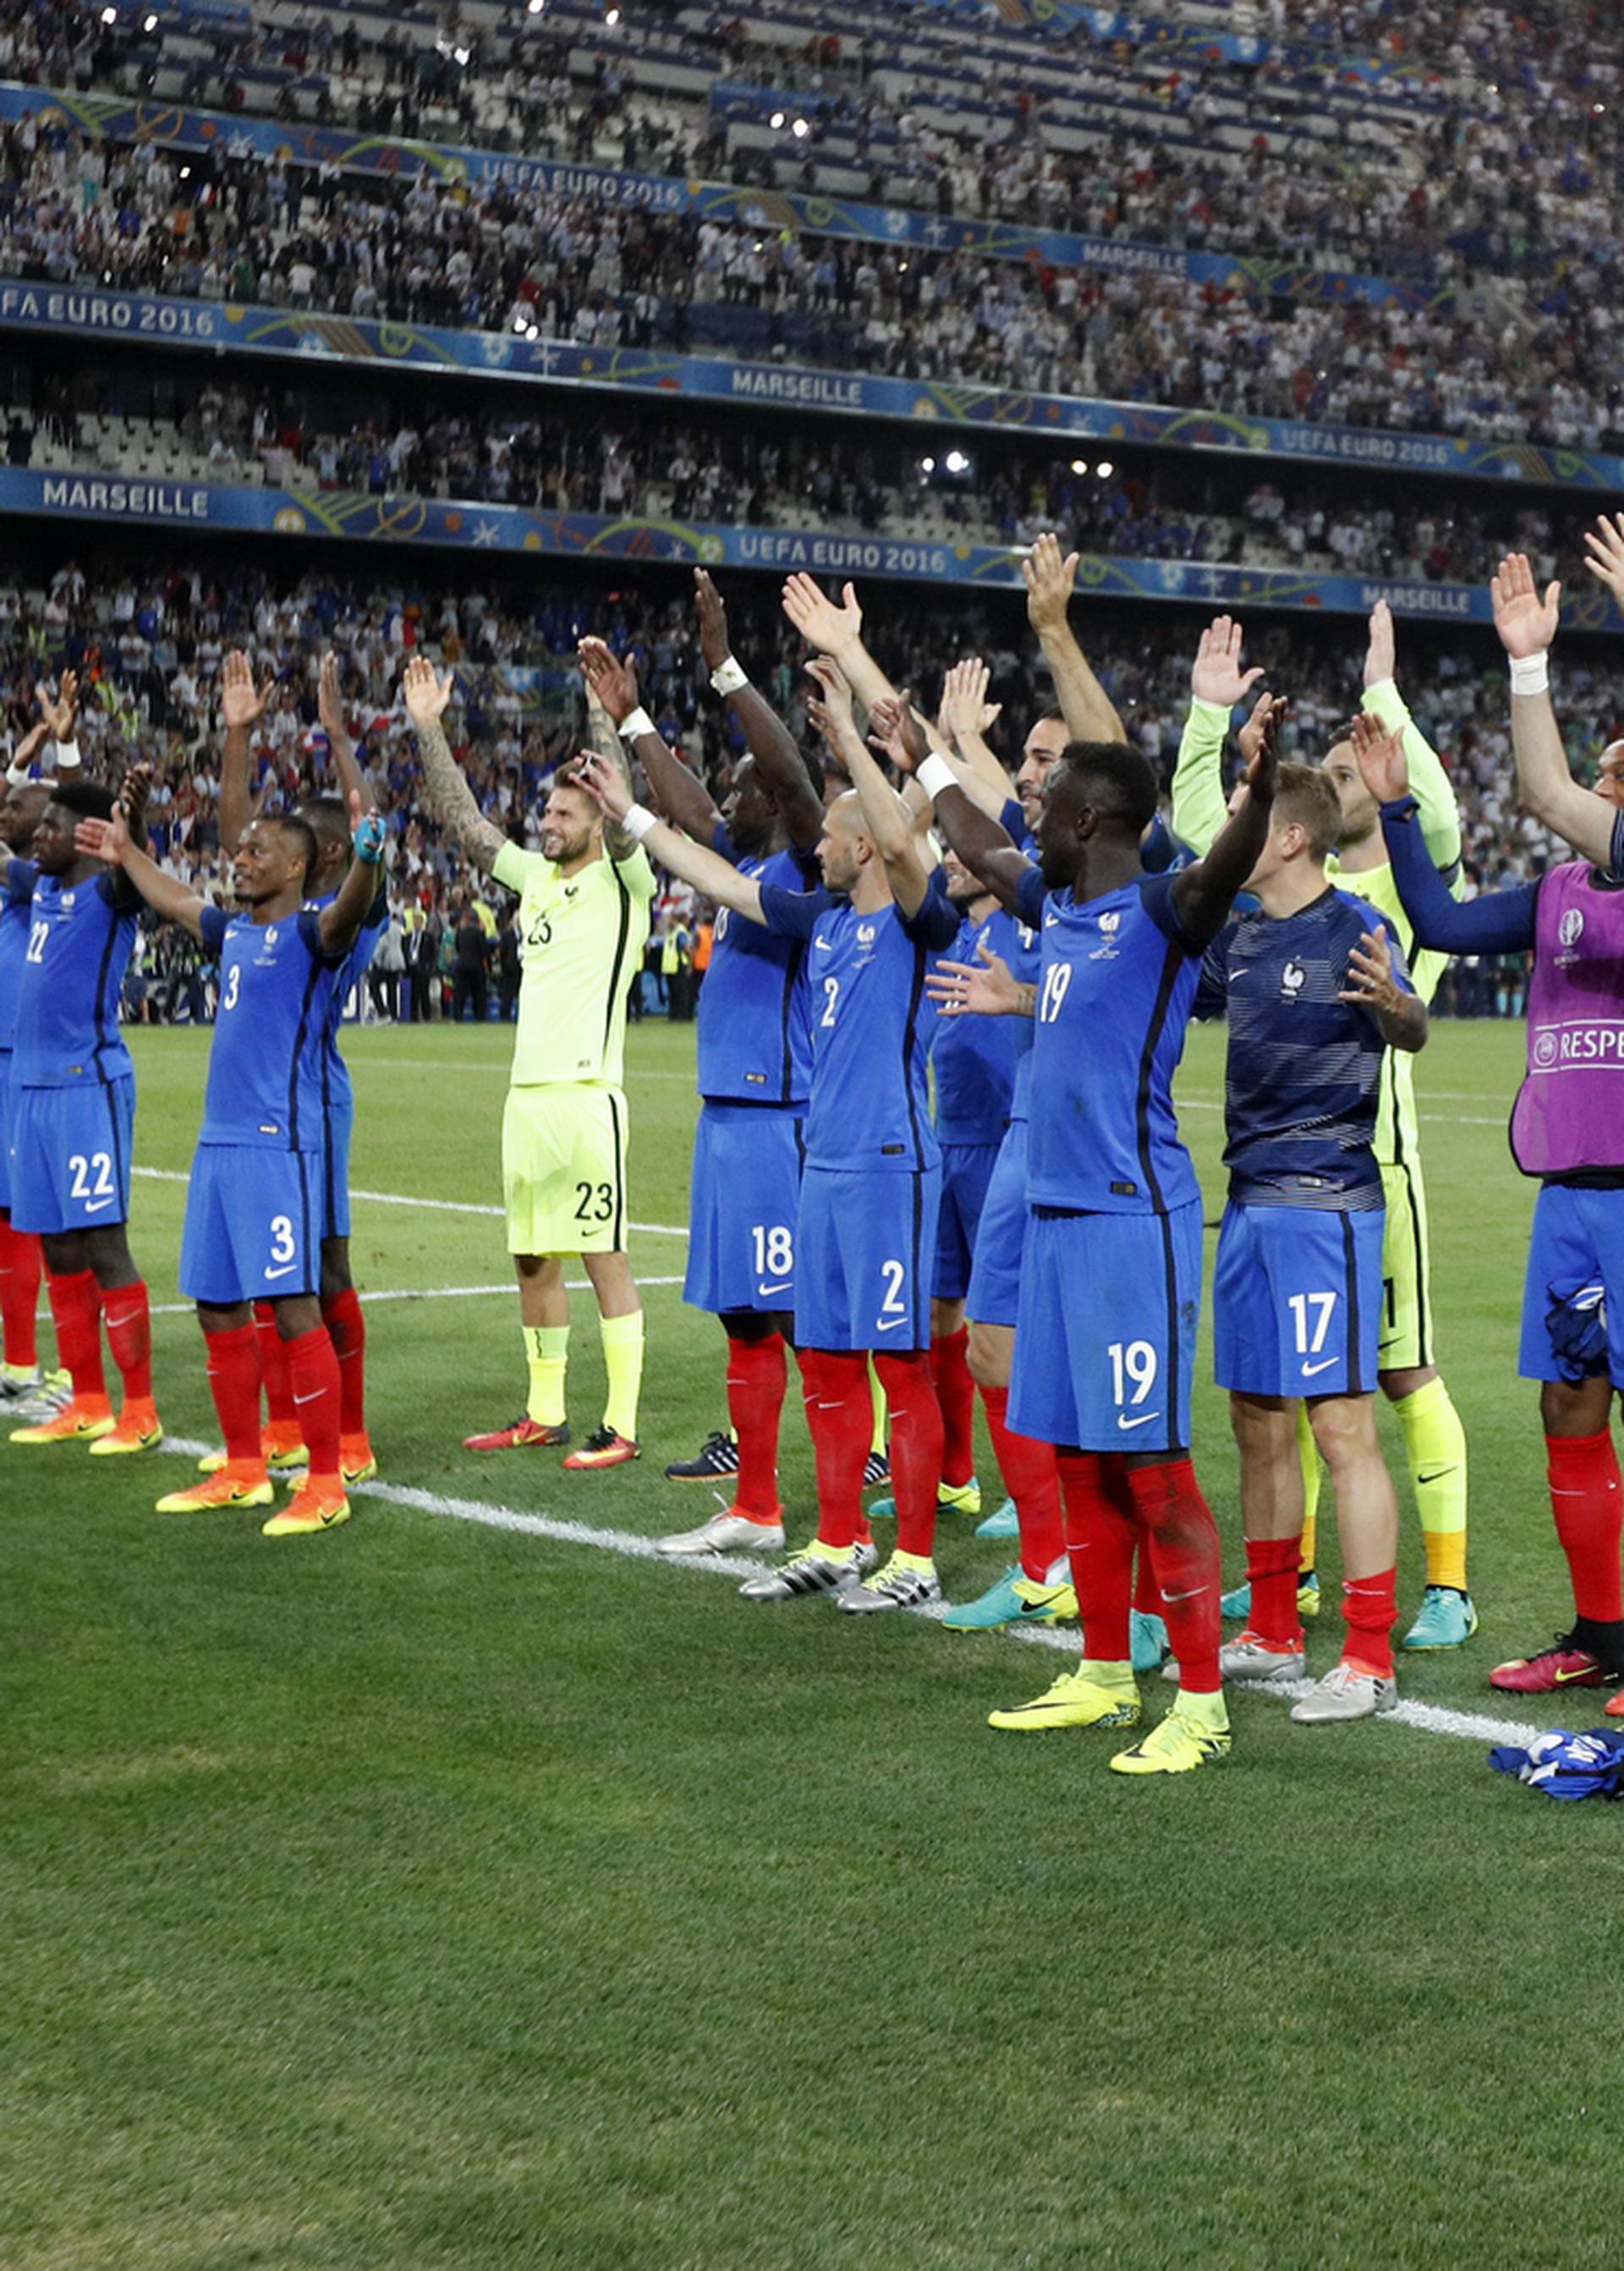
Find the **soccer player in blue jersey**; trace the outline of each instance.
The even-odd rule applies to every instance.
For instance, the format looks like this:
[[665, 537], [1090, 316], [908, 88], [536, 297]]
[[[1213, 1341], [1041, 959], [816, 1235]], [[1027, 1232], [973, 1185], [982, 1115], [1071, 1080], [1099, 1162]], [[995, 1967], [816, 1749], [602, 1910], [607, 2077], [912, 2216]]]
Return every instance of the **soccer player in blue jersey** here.
[[[694, 1142], [685, 1301], [719, 1318], [727, 1339], [726, 1396], [737, 1465], [733, 1502], [696, 1527], [660, 1538], [660, 1551], [676, 1556], [784, 1544], [777, 1456], [795, 1302], [795, 1242], [811, 1051], [804, 942], [739, 919], [726, 906], [718, 912], [711, 963], [699, 999], [697, 1071], [701, 1106]], [[791, 734], [732, 655], [723, 601], [703, 569], [695, 577], [701, 648], [714, 688], [746, 733], [753, 753], [736, 763], [725, 811], [666, 745], [638, 702], [635, 675], [597, 639], [581, 643], [582, 667], [608, 716], [644, 771], [652, 805], [674, 826], [732, 864], [740, 875], [796, 893], [818, 886], [816, 849], [823, 831], [823, 799]]]
[[268, 1298], [287, 1349], [294, 1407], [309, 1456], [309, 1476], [286, 1507], [262, 1525], [265, 1536], [320, 1534], [349, 1518], [341, 1469], [339, 1362], [319, 1307], [323, 1191], [322, 1071], [332, 998], [375, 897], [384, 842], [383, 823], [353, 798], [354, 856], [337, 895], [318, 909], [306, 904], [318, 860], [313, 831], [294, 815], [259, 816], [243, 830], [232, 867], [240, 913], [229, 916], [167, 875], [131, 842], [121, 814], [86, 839], [160, 916], [181, 924], [220, 959], [220, 993], [203, 1118], [189, 1187], [180, 1270], [181, 1291], [195, 1301], [207, 1347], [210, 1384], [226, 1441], [226, 1461], [216, 1473], [157, 1502], [160, 1513], [263, 1506], [273, 1500], [259, 1433], [260, 1359], [251, 1304]]
[[[133, 1066], [118, 1027], [119, 994], [135, 939], [138, 896], [75, 842], [79, 823], [111, 814], [111, 790], [76, 779], [55, 782], [34, 829], [27, 860], [11, 860], [6, 872], [7, 897], [28, 904], [28, 934], [18, 996], [10, 1093], [11, 1216], [18, 1230], [40, 1233], [60, 1358], [72, 1380], [72, 1398], [56, 1414], [13, 1432], [11, 1441], [34, 1445], [86, 1441], [96, 1456], [138, 1452], [155, 1447], [162, 1433], [152, 1392], [150, 1312], [146, 1288], [130, 1255], [127, 1234], [136, 1087]], [[123, 1404], [115, 1422], [107, 1393], [100, 1344], [102, 1315], [123, 1386]], [[139, 831], [147, 779], [138, 768], [127, 785], [132, 828]]]
[[[376, 896], [332, 992], [323, 1061], [322, 1314], [339, 1359], [342, 1386], [341, 1468], [347, 1485], [377, 1472], [365, 1418], [365, 1324], [350, 1265], [349, 1159], [354, 1118], [354, 1089], [336, 1038], [346, 1002], [364, 977], [389, 917], [384, 868], [379, 863]], [[310, 880], [310, 902], [318, 906], [335, 895], [351, 863], [350, 798], [358, 798], [362, 814], [376, 810], [376, 800], [347, 729], [337, 657], [329, 652], [319, 664], [318, 708], [340, 793], [307, 796], [295, 809], [317, 839], [317, 863]], [[250, 773], [250, 730], [264, 714], [276, 689], [274, 678], [258, 688], [247, 655], [233, 651], [223, 659], [221, 694], [224, 734], [220, 813], [222, 850], [231, 857], [254, 811]], [[271, 1303], [254, 1305], [267, 1409], [262, 1444], [272, 1471], [303, 1465], [306, 1453], [293, 1400], [287, 1354]], [[221, 1461], [217, 1455], [204, 1462], [204, 1471], [215, 1471]]]
[[[749, 1599], [779, 1599], [832, 1592], [853, 1612], [891, 1611], [940, 1598], [933, 1546], [942, 1450], [941, 1417], [929, 1379], [929, 1274], [940, 1195], [940, 1154], [927, 1113], [924, 979], [928, 955], [950, 944], [957, 923], [934, 893], [912, 817], [855, 731], [846, 681], [827, 664], [814, 666], [823, 700], [814, 708], [857, 787], [829, 807], [817, 853], [825, 890], [795, 893], [753, 880], [634, 807], [626, 823], [655, 859], [731, 912], [807, 944], [814, 1047], [795, 1266], [795, 1326], [817, 1470], [820, 1520], [813, 1541], [779, 1569], [740, 1589]], [[888, 1563], [860, 1583], [868, 1550], [859, 1545], [861, 1482], [870, 1437], [869, 1355], [889, 1396], [898, 1547]], [[622, 817], [628, 793], [601, 763], [583, 766], [588, 784], [613, 817]]]
[[944, 759], [929, 759], [918, 774], [955, 851], [1041, 937], [1041, 972], [1035, 987], [986, 977], [964, 979], [958, 1004], [1034, 1016], [1025, 1235], [1009, 1414], [1012, 1428], [1057, 1446], [1073, 1574], [1084, 1627], [1084, 1661], [1032, 1703], [991, 1716], [998, 1727], [1134, 1726], [1141, 1715], [1129, 1639], [1135, 1547], [1147, 1545], [1181, 1681], [1178, 1702], [1148, 1737], [1111, 1761], [1117, 1771], [1137, 1775], [1191, 1771], [1224, 1756], [1231, 1740], [1218, 1672], [1220, 1566], [1218, 1532], [1189, 1461], [1189, 1400], [1201, 1278], [1201, 1201], [1193, 1165], [1180, 1138], [1170, 1091], [1203, 957], [1267, 841], [1278, 761], [1268, 735], [1248, 766], [1246, 794], [1205, 859], [1174, 874], [1145, 875], [1140, 842], [1158, 808], [1155, 776], [1141, 755], [1119, 743], [1072, 743], [1047, 777], [1036, 826], [1037, 865], [963, 792]]
[[[1342, 1552], [1345, 1639], [1339, 1660], [1292, 1714], [1304, 1724], [1347, 1720], [1391, 1709], [1397, 1699], [1392, 1648], [1398, 1529], [1398, 1501], [1378, 1438], [1375, 1412], [1385, 1217], [1382, 1173], [1374, 1148], [1385, 1050], [1419, 1051], [1427, 1038], [1427, 1015], [1376, 912], [1326, 879], [1342, 823], [1337, 787], [1320, 767], [1280, 766], [1268, 840], [1246, 886], [1258, 904], [1222, 932], [1204, 962], [1196, 1014], [1228, 1014], [1225, 1157], [1230, 1180], [1214, 1275], [1215, 1377], [1228, 1392], [1238, 1449], [1251, 1607], [1248, 1627], [1219, 1657], [1225, 1678], [1281, 1685], [1301, 1678], [1305, 1658], [1297, 1599], [1305, 1499], [1295, 1415], [1301, 1399], [1333, 1483]], [[1263, 696], [1240, 740], [1243, 757], [1251, 757], [1282, 704]]]

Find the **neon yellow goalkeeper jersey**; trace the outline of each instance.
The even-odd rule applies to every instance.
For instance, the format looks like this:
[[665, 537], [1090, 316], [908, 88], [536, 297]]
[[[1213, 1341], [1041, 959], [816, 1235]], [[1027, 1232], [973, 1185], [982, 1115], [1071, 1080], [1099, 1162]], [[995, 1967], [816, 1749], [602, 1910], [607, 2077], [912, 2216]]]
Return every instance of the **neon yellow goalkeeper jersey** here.
[[642, 969], [656, 878], [640, 846], [622, 862], [605, 855], [568, 877], [548, 858], [508, 844], [498, 853], [491, 870], [495, 880], [518, 893], [522, 970], [511, 1080], [515, 1086], [577, 1083], [622, 1084], [625, 1026], [629, 987]]

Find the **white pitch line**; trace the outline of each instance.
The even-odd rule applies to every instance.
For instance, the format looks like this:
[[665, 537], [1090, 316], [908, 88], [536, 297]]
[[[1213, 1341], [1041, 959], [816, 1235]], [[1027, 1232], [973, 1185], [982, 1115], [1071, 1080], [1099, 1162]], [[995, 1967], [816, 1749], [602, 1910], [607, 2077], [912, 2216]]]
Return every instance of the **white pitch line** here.
[[[505, 1209], [494, 1203], [450, 1201], [351, 1188], [351, 1199], [424, 1210], [443, 1211], [490, 1217], [503, 1217]], [[190, 1180], [187, 1173], [137, 1165], [130, 1170], [133, 1175], [153, 1180], [185, 1184]], [[688, 1227], [632, 1221], [628, 1226], [634, 1232], [688, 1239]]]
[[[510, 1067], [507, 1063], [466, 1062], [450, 1059], [421, 1060], [367, 1055], [355, 1061], [364, 1067], [379, 1066], [393, 1068], [428, 1069], [438, 1072], [480, 1073], [511, 1080]], [[645, 1081], [680, 1081], [692, 1089], [695, 1078], [693, 1073], [633, 1068], [633, 1083], [639, 1084]]]
[[[514, 1280], [499, 1284], [362, 1291], [358, 1297], [363, 1305], [382, 1303], [494, 1296], [514, 1297], [517, 1288]], [[197, 1304], [184, 1301], [151, 1306], [150, 1314], [154, 1316], [193, 1314]], [[639, 1289], [676, 1286], [685, 1282], [682, 1276], [642, 1277], [636, 1280]], [[566, 1281], [567, 1291], [585, 1292], [592, 1290], [589, 1280]]]
[[[531, 1535], [677, 1569], [695, 1570], [737, 1580], [765, 1573], [776, 1565], [741, 1554], [666, 1557], [647, 1536], [375, 1480], [353, 1486], [353, 1494], [500, 1530]], [[1403, 1699], [1382, 1720], [1473, 1742], [1511, 1743], [1526, 1748], [1543, 1730], [1532, 1725]], [[1003, 1628], [999, 1637], [1079, 1656], [1082, 1649], [1081, 1634], [1062, 1634], [1052, 1628]], [[1291, 1702], [1312, 1691], [1306, 1680], [1285, 1687], [1257, 1686], [1253, 1692]], [[162, 1449], [196, 1458], [218, 1447], [166, 1436]], [[948, 1605], [938, 1604], [905, 1612], [939, 1622]]]
[[[1444, 1113], [1423, 1112], [1418, 1117], [1425, 1123], [1455, 1126], [1471, 1125], [1505, 1129], [1510, 1113], [1507, 1113], [1491, 1115]], [[1175, 1112], [1182, 1110], [1221, 1112], [1227, 1108], [1222, 1100], [1196, 1098], [1188, 1096], [1174, 1096]]]

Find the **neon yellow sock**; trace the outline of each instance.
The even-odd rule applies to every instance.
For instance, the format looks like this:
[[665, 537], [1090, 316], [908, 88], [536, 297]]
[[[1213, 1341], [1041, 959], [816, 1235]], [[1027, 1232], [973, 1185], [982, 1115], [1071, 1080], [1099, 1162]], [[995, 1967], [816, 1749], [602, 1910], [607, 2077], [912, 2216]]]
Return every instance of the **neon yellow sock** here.
[[566, 1416], [565, 1390], [569, 1327], [522, 1328], [529, 1378], [526, 1413], [538, 1425], [555, 1426], [563, 1425]]
[[1467, 1454], [1464, 1427], [1443, 1381], [1436, 1377], [1393, 1405], [1403, 1433], [1424, 1536], [1427, 1583], [1466, 1591]]
[[1317, 1513], [1321, 1483], [1321, 1463], [1306, 1404], [1298, 1403], [1298, 1441], [1303, 1477], [1305, 1517], [1300, 1546], [1300, 1568], [1305, 1572], [1316, 1567]]
[[929, 1556], [921, 1556], [897, 1549], [890, 1558], [892, 1566], [921, 1574], [934, 1574], [934, 1560]]
[[607, 1387], [603, 1424], [628, 1441], [636, 1441], [638, 1404], [643, 1364], [644, 1329], [643, 1313], [640, 1309], [619, 1317], [600, 1317]]
[[1173, 1709], [1210, 1729], [1219, 1731], [1227, 1730], [1230, 1724], [1222, 1688], [1215, 1692], [1203, 1694], [1180, 1694]]
[[1136, 1682], [1131, 1662], [1121, 1660], [1094, 1660], [1084, 1658], [1077, 1667], [1091, 1683], [1105, 1688], [1136, 1694]]
[[888, 1408], [886, 1396], [873, 1363], [870, 1359], [869, 1376], [874, 1420], [874, 1427], [871, 1441], [871, 1454], [883, 1457], [887, 1456], [888, 1440]]

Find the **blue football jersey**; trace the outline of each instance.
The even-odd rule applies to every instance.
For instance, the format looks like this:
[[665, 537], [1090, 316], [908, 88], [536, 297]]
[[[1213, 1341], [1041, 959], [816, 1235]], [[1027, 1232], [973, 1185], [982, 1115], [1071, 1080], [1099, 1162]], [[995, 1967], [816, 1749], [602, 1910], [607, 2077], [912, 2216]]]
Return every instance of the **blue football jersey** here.
[[1031, 1204], [1074, 1211], [1164, 1214], [1200, 1196], [1194, 1166], [1178, 1133], [1171, 1091], [1196, 994], [1203, 949], [1182, 932], [1173, 904], [1171, 877], [1141, 877], [1079, 905], [1068, 891], [1045, 895], [1039, 870], [1033, 867], [1023, 882], [1023, 911], [1039, 928], [1041, 958], [1031, 1081], [1027, 1196]]
[[[1382, 1184], [1373, 1147], [1385, 1044], [1371, 1012], [1337, 998], [1348, 980], [1350, 950], [1383, 920], [1375, 911], [1347, 892], [1329, 886], [1321, 897], [1292, 916], [1275, 919], [1255, 911], [1228, 925], [1207, 951], [1197, 1002], [1198, 1014], [1216, 1014], [1227, 1003], [1229, 1024], [1225, 1106], [1230, 1196], [1238, 1203], [1353, 1211], [1383, 1205]], [[1399, 983], [1411, 990], [1401, 951], [1389, 934], [1389, 949]]]
[[[812, 1060], [809, 1003], [805, 978], [807, 948], [805, 940], [765, 928], [722, 907], [716, 917], [711, 964], [700, 991], [697, 1013], [697, 1082], [700, 1096], [711, 1100], [803, 1106], [809, 1093]], [[816, 863], [788, 850], [760, 857], [738, 858], [725, 826], [718, 825], [712, 846], [745, 876], [796, 896], [817, 886]]]
[[806, 941], [814, 1058], [805, 1132], [807, 1165], [822, 1168], [914, 1172], [939, 1165], [940, 1154], [927, 1112], [925, 973], [930, 956], [945, 950], [957, 927], [950, 909], [930, 895], [910, 921], [893, 905], [864, 913], [824, 892], [791, 893], [768, 884], [762, 890], [763, 911], [772, 928]]
[[322, 1141], [324, 1059], [335, 988], [340, 984], [346, 957], [327, 957], [320, 946], [318, 911], [305, 907], [290, 918], [265, 925], [210, 906], [200, 918], [204, 943], [220, 957], [220, 991], [199, 1142], [290, 1150], [316, 1150]]
[[[967, 1015], [936, 1018], [930, 1046], [935, 1088], [935, 1127], [939, 1141], [945, 1144], [998, 1143], [1011, 1115], [1017, 1047], [1030, 1043], [1031, 1019]], [[1032, 934], [1000, 907], [981, 920], [962, 919], [949, 954], [950, 960], [976, 967], [982, 943], [1013, 965], [1023, 936], [1032, 941]]]
[[12, 1048], [30, 927], [30, 904], [36, 871], [29, 862], [15, 860], [7, 861], [4, 895], [0, 899], [0, 1053], [9, 1054]]
[[33, 878], [20, 985], [18, 989], [11, 1077], [17, 1087], [62, 1087], [105, 1081], [132, 1074], [133, 1066], [118, 1026], [118, 1007], [123, 981], [137, 935], [137, 907], [120, 904], [115, 878], [105, 871], [73, 884], [41, 874], [28, 862], [11, 860], [8, 871], [8, 898]]
[[[329, 1017], [324, 1041], [323, 1105], [347, 1111], [353, 1106], [353, 1083], [337, 1042], [345, 1008], [353, 991], [363, 980], [387, 926], [389, 916], [387, 895], [379, 869], [379, 887], [361, 927], [339, 970], [332, 993]], [[306, 903], [315, 912], [332, 903], [338, 894], [330, 892]]]

